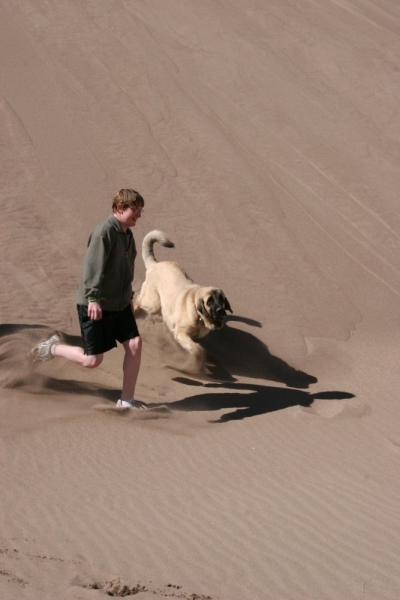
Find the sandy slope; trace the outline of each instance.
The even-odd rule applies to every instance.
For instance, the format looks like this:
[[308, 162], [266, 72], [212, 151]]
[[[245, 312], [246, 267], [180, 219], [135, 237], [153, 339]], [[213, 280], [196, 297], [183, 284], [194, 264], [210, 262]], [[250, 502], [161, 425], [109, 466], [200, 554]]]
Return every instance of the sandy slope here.
[[[400, 463], [398, 336], [400, 321], [399, 97], [400, 8], [394, 0], [227, 1], [85, 0], [0, 0], [1, 255], [0, 318], [1, 507], [0, 538], [0, 596], [8, 600], [91, 599], [129, 593], [145, 600], [158, 597], [267, 600], [396, 600], [399, 596]], [[222, 286], [235, 312], [224, 329], [203, 340], [212, 364], [209, 381], [177, 371], [185, 357], [158, 323], [138, 321], [145, 345], [138, 393], [154, 409], [146, 413], [120, 414], [113, 409], [121, 381], [121, 350], [112, 351], [94, 373], [57, 360], [33, 368], [25, 356], [32, 345], [56, 327], [72, 339], [78, 334], [74, 299], [87, 237], [94, 225], [108, 215], [111, 198], [120, 187], [135, 187], [145, 196], [146, 209], [134, 232], [138, 247], [149, 229], [164, 229], [177, 246], [175, 250], [156, 248], [157, 257], [177, 259], [198, 283]], [[135, 289], [143, 282], [144, 266], [138, 256]]]

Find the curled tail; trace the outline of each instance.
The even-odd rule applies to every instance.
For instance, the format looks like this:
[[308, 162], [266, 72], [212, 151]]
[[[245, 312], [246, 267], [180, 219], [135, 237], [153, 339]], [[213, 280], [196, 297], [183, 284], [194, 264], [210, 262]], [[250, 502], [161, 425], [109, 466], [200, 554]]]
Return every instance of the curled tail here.
[[146, 235], [143, 240], [142, 245], [142, 254], [143, 260], [145, 264], [146, 269], [150, 267], [151, 264], [157, 262], [154, 253], [153, 247], [156, 242], [165, 247], [172, 248], [175, 246], [166, 236], [162, 231], [157, 230], [153, 230]]

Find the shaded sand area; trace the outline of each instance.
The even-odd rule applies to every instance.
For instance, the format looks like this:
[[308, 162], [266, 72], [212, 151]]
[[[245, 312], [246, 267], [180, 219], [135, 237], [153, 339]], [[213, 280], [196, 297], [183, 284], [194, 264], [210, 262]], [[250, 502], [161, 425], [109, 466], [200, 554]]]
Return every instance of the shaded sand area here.
[[[203, 0], [83, 0], [0, 0], [0, 130], [1, 182], [0, 391], [1, 444], [0, 597], [8, 600], [45, 599], [96, 600], [112, 595], [135, 595], [142, 600], [173, 597], [194, 600], [398, 600], [400, 591], [400, 430], [399, 423], [400, 239], [400, 5], [394, 0]], [[157, 258], [178, 260], [197, 283], [222, 287], [234, 311], [224, 329], [203, 340], [209, 357], [208, 378], [178, 371], [186, 358], [158, 321], [138, 320], [145, 347], [137, 394], [152, 410], [136, 413], [114, 410], [121, 383], [121, 348], [109, 353], [99, 369], [89, 372], [58, 359], [32, 368], [26, 356], [30, 347], [56, 328], [71, 341], [78, 337], [75, 298], [86, 241], [94, 225], [109, 214], [112, 196], [122, 187], [132, 187], [144, 194], [146, 209], [134, 232], [138, 248], [148, 230], [162, 228], [175, 243], [175, 250], [155, 247]], [[139, 254], [134, 287], [137, 292], [145, 275]]]

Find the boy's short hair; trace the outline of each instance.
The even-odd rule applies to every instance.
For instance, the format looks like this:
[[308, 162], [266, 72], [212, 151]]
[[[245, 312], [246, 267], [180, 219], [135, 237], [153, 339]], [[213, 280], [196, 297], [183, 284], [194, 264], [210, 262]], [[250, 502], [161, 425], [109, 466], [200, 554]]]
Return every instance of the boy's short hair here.
[[136, 191], [132, 189], [122, 189], [114, 196], [112, 204], [112, 209], [115, 214], [118, 204], [121, 204], [124, 209], [130, 206], [144, 207], [144, 200], [142, 196]]

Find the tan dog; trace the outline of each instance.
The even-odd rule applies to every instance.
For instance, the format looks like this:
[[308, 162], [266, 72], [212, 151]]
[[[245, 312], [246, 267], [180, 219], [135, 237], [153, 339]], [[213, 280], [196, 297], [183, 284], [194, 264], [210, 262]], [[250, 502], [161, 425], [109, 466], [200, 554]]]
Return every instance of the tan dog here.
[[232, 312], [229, 302], [221, 289], [210, 287], [204, 287], [194, 283], [193, 281], [176, 262], [168, 261], [157, 262], [153, 249], [154, 243], [158, 242], [162, 246], [171, 248], [175, 246], [161, 231], [155, 230], [148, 233], [143, 240], [142, 247], [142, 256], [147, 270], [146, 277], [139, 294], [134, 303], [134, 311], [136, 315], [141, 309], [151, 315], [161, 314], [164, 321], [178, 343], [191, 354], [195, 357], [197, 364], [202, 365], [204, 358], [204, 349], [194, 340], [205, 336], [211, 330], [220, 329], [223, 325], [227, 310]]

